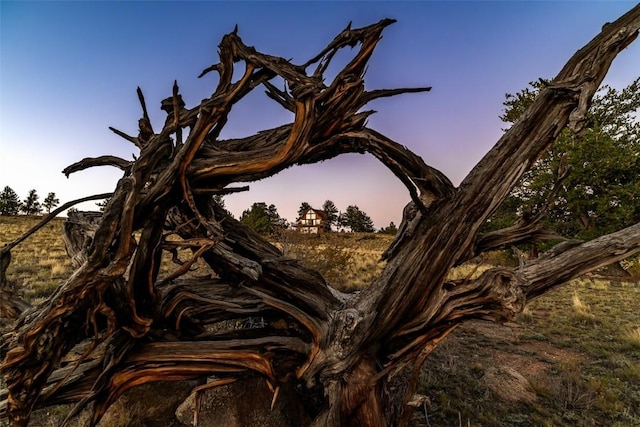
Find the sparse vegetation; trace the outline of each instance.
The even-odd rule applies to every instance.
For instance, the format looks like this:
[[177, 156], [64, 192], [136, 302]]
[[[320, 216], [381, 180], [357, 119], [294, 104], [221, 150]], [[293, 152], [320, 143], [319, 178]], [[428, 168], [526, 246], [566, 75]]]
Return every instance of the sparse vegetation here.
[[[458, 417], [474, 426], [504, 426], [525, 425], [548, 426], [640, 426], [640, 331], [636, 326], [640, 320], [637, 305], [640, 295], [638, 283], [615, 282], [589, 277], [566, 286], [531, 302], [516, 322], [501, 326], [483, 322], [465, 324], [457, 330], [435, 350], [424, 370], [421, 392], [430, 398], [429, 421], [432, 426], [458, 425]], [[500, 401], [483, 385], [483, 374], [490, 366], [507, 366], [516, 369], [530, 382], [538, 397], [535, 403], [511, 403]], [[590, 321], [577, 321], [576, 296], [588, 316]]]
[[[12, 262], [8, 271], [9, 280], [17, 284], [22, 291], [22, 295], [27, 301], [47, 296], [65, 279], [72, 273], [73, 269], [69, 258], [66, 252], [62, 236], [62, 218], [56, 218], [41, 230], [16, 247], [12, 252]], [[39, 222], [42, 218], [23, 216], [0, 216], [0, 246], [17, 238]]]
[[[514, 323], [502, 326], [481, 322], [462, 325], [436, 349], [423, 371], [420, 391], [429, 398], [425, 406], [417, 408], [414, 420], [420, 425], [426, 425], [425, 413], [431, 426], [456, 425], [491, 426], [535, 425], [546, 426], [604, 425], [621, 426], [640, 425], [640, 314], [637, 309], [640, 292], [639, 284], [610, 281], [591, 276], [532, 301]], [[382, 266], [380, 255], [390, 242], [391, 236], [375, 234], [333, 233], [320, 236], [305, 236], [292, 231], [279, 235], [277, 242], [287, 255], [323, 272], [326, 278], [347, 289], [365, 287]], [[33, 303], [50, 293], [72, 271], [61, 237], [63, 219], [57, 219], [15, 249], [8, 277], [20, 286], [25, 297]], [[535, 403], [503, 402], [494, 396], [483, 381], [487, 369], [493, 366], [506, 366], [514, 368], [529, 381], [537, 396]], [[0, 217], [0, 244], [10, 241], [35, 224], [40, 219], [25, 217]], [[485, 264], [465, 264], [453, 272], [452, 279], [474, 277], [491, 267]], [[51, 425], [56, 425], [66, 414], [67, 408], [42, 410], [41, 417]], [[206, 266], [198, 264], [192, 269], [194, 276], [204, 275]], [[165, 274], [173, 268], [167, 256], [164, 267]], [[179, 254], [185, 261], [190, 255], [186, 251]], [[502, 254], [495, 254], [488, 259], [508, 257]]]
[[632, 327], [628, 329], [624, 335], [624, 338], [633, 346], [639, 349], [640, 349], [640, 327], [636, 327], [634, 328]]
[[591, 311], [590, 305], [583, 303], [576, 290], [573, 294], [572, 300], [573, 304], [573, 309], [575, 313], [577, 320], [586, 321], [591, 321], [595, 320], [595, 317]]
[[385, 264], [379, 259], [383, 251], [393, 239], [389, 236], [354, 233], [335, 233], [315, 235], [307, 235], [292, 231], [284, 231], [275, 238], [278, 245], [283, 251], [285, 255], [299, 260], [307, 267], [319, 271], [330, 284], [343, 291], [359, 289], [369, 284], [380, 272]]

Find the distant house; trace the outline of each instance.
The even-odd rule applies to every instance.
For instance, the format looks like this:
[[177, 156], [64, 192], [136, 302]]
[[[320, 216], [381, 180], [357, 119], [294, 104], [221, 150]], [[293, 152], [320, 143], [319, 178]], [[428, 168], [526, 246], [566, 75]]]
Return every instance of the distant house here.
[[297, 221], [296, 225], [298, 232], [306, 234], [315, 234], [324, 233], [330, 231], [330, 226], [328, 220], [328, 216], [326, 212], [322, 210], [317, 210], [312, 208], [308, 208]]

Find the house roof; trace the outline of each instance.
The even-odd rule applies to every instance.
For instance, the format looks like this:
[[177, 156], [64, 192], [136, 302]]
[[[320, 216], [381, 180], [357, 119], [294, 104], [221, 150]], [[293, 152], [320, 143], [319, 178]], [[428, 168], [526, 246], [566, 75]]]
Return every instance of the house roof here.
[[298, 219], [298, 221], [302, 220], [310, 210], [316, 213], [320, 218], [324, 220], [328, 220], [328, 215], [326, 211], [312, 208], [308, 208]]

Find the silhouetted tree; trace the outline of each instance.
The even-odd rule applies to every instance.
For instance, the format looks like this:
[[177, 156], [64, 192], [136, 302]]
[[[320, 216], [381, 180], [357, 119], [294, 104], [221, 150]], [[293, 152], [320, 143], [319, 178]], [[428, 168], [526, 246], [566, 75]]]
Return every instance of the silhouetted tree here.
[[384, 234], [395, 235], [397, 232], [398, 231], [396, 225], [393, 223], [395, 222], [390, 222], [389, 226], [388, 227], [384, 227], [379, 230], [378, 233]]
[[42, 211], [42, 207], [39, 201], [39, 197], [36, 190], [30, 190], [26, 199], [24, 199], [21, 209], [26, 215], [39, 215]]
[[322, 206], [322, 210], [326, 211], [327, 217], [327, 221], [329, 226], [329, 230], [331, 230], [331, 226], [337, 225], [339, 214], [338, 210], [334, 203], [330, 200], [326, 200]]
[[43, 203], [43, 208], [47, 209], [47, 213], [50, 213], [52, 208], [54, 208], [59, 205], [59, 200], [53, 192], [49, 192]]
[[0, 195], [0, 215], [17, 215], [20, 211], [22, 204], [16, 192], [9, 186], [5, 186]]
[[349, 205], [345, 212], [340, 215], [339, 221], [341, 226], [347, 227], [354, 232], [374, 232], [375, 230], [372, 220], [365, 212], [361, 210], [355, 205]]
[[300, 218], [307, 210], [311, 208], [310, 204], [306, 202], [302, 202], [298, 210], [298, 218]]

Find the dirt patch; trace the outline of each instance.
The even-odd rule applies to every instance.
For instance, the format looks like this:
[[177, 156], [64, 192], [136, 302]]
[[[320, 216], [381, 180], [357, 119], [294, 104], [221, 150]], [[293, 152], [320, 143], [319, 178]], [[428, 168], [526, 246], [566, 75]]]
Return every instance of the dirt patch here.
[[538, 388], [548, 386], [553, 376], [552, 371], [555, 365], [561, 363], [566, 365], [579, 366], [586, 362], [587, 358], [579, 352], [569, 348], [557, 347], [551, 342], [524, 338], [526, 330], [520, 324], [510, 323], [503, 325], [479, 321], [470, 321], [459, 328], [447, 340], [446, 351], [454, 355], [455, 359], [472, 359], [476, 370], [480, 372], [483, 379], [481, 382], [496, 395], [506, 401], [521, 401], [530, 402], [534, 400], [530, 384], [534, 384]]
[[[559, 347], [548, 341], [528, 339], [524, 338], [524, 329], [520, 324], [510, 323], [503, 325], [488, 322], [470, 321], [458, 329], [465, 334], [480, 334], [488, 339], [503, 344], [499, 347], [488, 347], [483, 349], [490, 353], [491, 358], [516, 367], [525, 361], [530, 362], [533, 357], [547, 363], [563, 362], [574, 363], [583, 363], [587, 358], [579, 352], [565, 347]], [[511, 356], [515, 359], [513, 363], [507, 363]], [[527, 357], [520, 357], [523, 353]], [[455, 335], [451, 338], [456, 339]]]
[[535, 357], [499, 351], [495, 351], [491, 359], [495, 366], [508, 367], [515, 369], [527, 379], [530, 381], [542, 379], [549, 374], [550, 367], [549, 363], [539, 360]]
[[[513, 323], [499, 324], [483, 321], [470, 321], [460, 326], [458, 330], [466, 333], [481, 334], [487, 338], [499, 340], [516, 340], [519, 336], [518, 330], [521, 328], [520, 325]], [[457, 331], [455, 335], [458, 335]]]
[[537, 341], [533, 341], [520, 344], [520, 348], [532, 352], [537, 357], [548, 363], [565, 362], [572, 364], [579, 364], [586, 361], [586, 357], [582, 354], [576, 351], [569, 349], [556, 347], [547, 342]]

